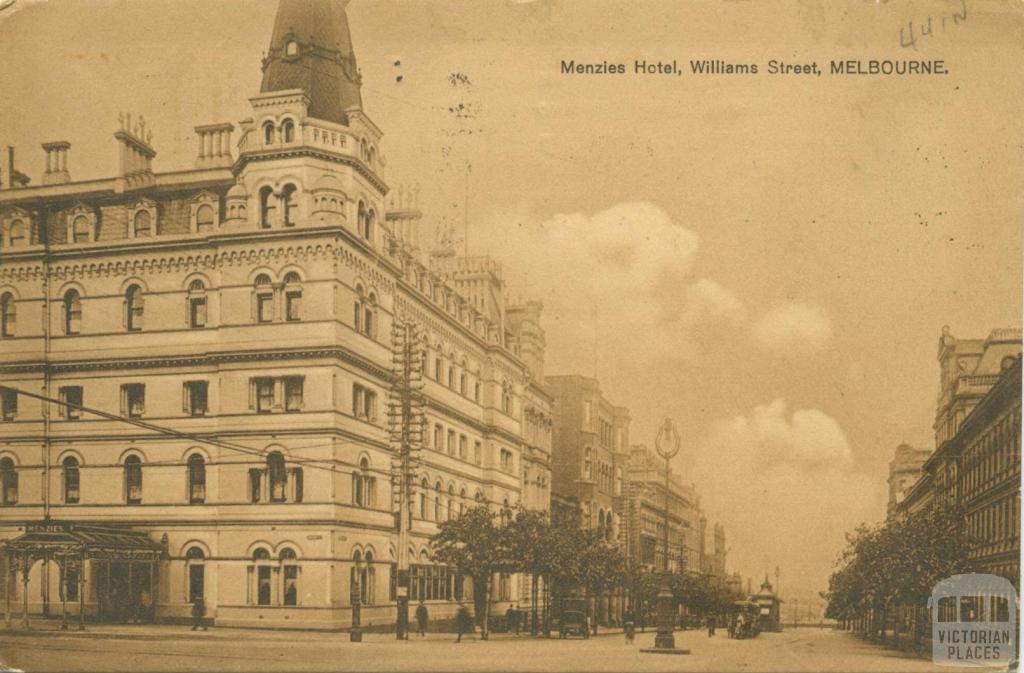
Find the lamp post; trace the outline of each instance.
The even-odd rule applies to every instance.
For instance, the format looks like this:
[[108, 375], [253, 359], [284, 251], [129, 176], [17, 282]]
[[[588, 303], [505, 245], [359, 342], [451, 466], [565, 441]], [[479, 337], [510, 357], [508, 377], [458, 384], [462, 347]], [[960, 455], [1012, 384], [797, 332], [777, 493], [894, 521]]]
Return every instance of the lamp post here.
[[655, 438], [655, 446], [658, 453], [665, 461], [665, 503], [663, 520], [664, 528], [664, 557], [663, 568], [660, 578], [660, 587], [656, 598], [658, 622], [654, 648], [641, 650], [648, 653], [689, 654], [689, 649], [676, 649], [674, 640], [675, 602], [671, 587], [672, 575], [669, 568], [669, 516], [670, 494], [670, 460], [677, 455], [680, 447], [680, 438], [671, 419], [666, 419]]

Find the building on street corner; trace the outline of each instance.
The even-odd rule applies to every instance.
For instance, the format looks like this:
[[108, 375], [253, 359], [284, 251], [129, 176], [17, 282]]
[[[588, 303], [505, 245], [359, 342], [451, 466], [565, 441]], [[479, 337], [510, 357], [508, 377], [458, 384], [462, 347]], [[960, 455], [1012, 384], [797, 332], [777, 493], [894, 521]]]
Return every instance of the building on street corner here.
[[[457, 600], [474, 600], [470, 581], [429, 559], [428, 542], [440, 523], [473, 506], [548, 508], [551, 484], [552, 399], [543, 383], [544, 335], [539, 302], [507, 305], [499, 263], [421, 248], [416, 193], [388, 186], [381, 130], [366, 112], [344, 4], [333, 0], [280, 0], [250, 119], [196, 126], [198, 154], [193, 168], [162, 173], [155, 168], [156, 149], [142, 115], [123, 114], [111, 144], [120, 152], [120, 171], [107, 179], [75, 182], [71, 142], [44, 143], [48, 169], [37, 186], [15, 169], [12, 149], [0, 194], [0, 379], [5, 387], [0, 418], [0, 535], [4, 600], [18, 611], [53, 614], [67, 598], [71, 614], [113, 620], [187, 619], [196, 598], [203, 598], [207, 618], [220, 625], [347, 629], [358, 602], [363, 625], [394, 624], [398, 559], [410, 559], [410, 599], [427, 601], [432, 620], [452, 617]], [[414, 323], [423, 341], [416, 355], [423, 396], [423, 446], [415, 458], [409, 547], [397, 549], [394, 446], [389, 441], [388, 418], [393, 359], [392, 326], [397, 321]], [[529, 594], [514, 575], [494, 580], [495, 613]]]

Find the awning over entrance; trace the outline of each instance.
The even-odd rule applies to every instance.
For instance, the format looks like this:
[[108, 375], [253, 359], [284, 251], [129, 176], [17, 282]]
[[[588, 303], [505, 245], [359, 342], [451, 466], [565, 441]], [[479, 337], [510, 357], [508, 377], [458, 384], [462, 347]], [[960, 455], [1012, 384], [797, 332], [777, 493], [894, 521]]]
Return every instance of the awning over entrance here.
[[4, 543], [3, 549], [10, 556], [28, 556], [34, 558], [67, 556], [82, 559], [135, 560], [157, 560], [163, 551], [160, 545], [151, 541], [145, 533], [121, 527], [84, 524], [73, 522], [46, 521], [27, 524], [24, 535]]

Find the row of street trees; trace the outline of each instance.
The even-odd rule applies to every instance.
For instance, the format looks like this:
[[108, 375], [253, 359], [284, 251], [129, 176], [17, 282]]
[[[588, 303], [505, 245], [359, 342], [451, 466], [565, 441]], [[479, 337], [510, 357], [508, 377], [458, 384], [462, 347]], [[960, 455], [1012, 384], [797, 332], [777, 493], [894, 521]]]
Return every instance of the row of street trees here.
[[[434, 560], [473, 578], [475, 594], [483, 597], [482, 638], [488, 637], [492, 577], [497, 573], [521, 573], [531, 577], [531, 633], [536, 636], [539, 623], [548, 634], [552, 598], [582, 591], [584, 598], [607, 595], [623, 590], [633, 605], [652, 604], [658, 588], [657, 578], [648, 572], [629, 572], [621, 547], [605, 542], [599, 530], [581, 528], [578, 515], [560, 515], [522, 509], [496, 512], [483, 505], [464, 511], [459, 517], [440, 523], [438, 532], [431, 540]], [[722, 586], [702, 576], [679, 574], [674, 576], [673, 591], [678, 600], [700, 612], [726, 610], [731, 600]], [[541, 584], [546, 588], [542, 595], [538, 595]]]
[[911, 630], [917, 644], [925, 618], [921, 618], [933, 586], [941, 580], [956, 574], [974, 571], [968, 554], [973, 542], [967, 532], [965, 515], [958, 507], [940, 504], [931, 508], [899, 518], [894, 518], [874, 527], [862, 526], [847, 535], [847, 547], [838, 560], [838, 569], [830, 576], [829, 590], [821, 595], [829, 601], [825, 616], [839, 620], [842, 626], [884, 641], [886, 625], [892, 622], [894, 638], [897, 642], [902, 629]]

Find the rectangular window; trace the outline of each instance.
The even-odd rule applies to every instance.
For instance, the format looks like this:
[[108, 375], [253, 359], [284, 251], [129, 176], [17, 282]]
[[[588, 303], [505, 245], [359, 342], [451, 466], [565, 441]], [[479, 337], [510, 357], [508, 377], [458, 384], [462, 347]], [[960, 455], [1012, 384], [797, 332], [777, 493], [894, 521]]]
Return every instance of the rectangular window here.
[[204, 416], [208, 411], [208, 382], [204, 381], [191, 381], [183, 383], [183, 410], [186, 415], [195, 416]]
[[442, 378], [442, 363], [440, 358], [435, 358], [435, 375], [434, 377], [436, 381], [440, 382]]
[[477, 464], [481, 464], [482, 460], [482, 443], [479, 441], [474, 441], [474, 462]]
[[434, 449], [439, 451], [443, 451], [443, 429], [440, 424], [436, 424], [434, 428]]
[[256, 298], [256, 305], [257, 321], [263, 323], [268, 323], [273, 321], [273, 293], [259, 293]]
[[132, 384], [122, 384], [121, 389], [122, 408], [121, 412], [123, 416], [127, 416], [131, 418], [140, 418], [145, 412], [145, 384], [134, 383]]
[[512, 452], [506, 449], [500, 449], [500, 463], [502, 471], [513, 472], [513, 456]]
[[466, 459], [468, 451], [468, 439], [466, 435], [460, 435], [459, 440], [459, 448], [458, 453], [460, 459]]
[[286, 321], [300, 321], [301, 303], [302, 292], [288, 292], [285, 296]]
[[302, 377], [287, 377], [284, 379], [285, 409], [286, 412], [296, 412], [301, 410], [303, 406], [303, 385], [304, 381]]
[[65, 386], [59, 388], [59, 399], [62, 404], [61, 411], [61, 416], [66, 419], [71, 420], [80, 418], [81, 414], [81, 409], [76, 407], [83, 406], [83, 388], [80, 386]]
[[207, 320], [207, 305], [205, 297], [194, 297], [189, 300], [189, 317], [190, 327], [195, 328], [205, 327]]
[[0, 399], [0, 417], [4, 421], [13, 421], [17, 415], [18, 405], [18, 400], [17, 393], [12, 390], [3, 390]]
[[447, 435], [447, 450], [450, 455], [454, 455], [456, 450], [456, 434], [454, 430], [449, 429]]
[[274, 381], [270, 378], [256, 378], [253, 383], [255, 390], [255, 408], [258, 413], [269, 413], [272, 411], [274, 399]]
[[375, 421], [376, 403], [376, 393], [359, 384], [353, 384], [352, 411], [355, 417], [371, 421]]
[[252, 503], [257, 503], [261, 501], [262, 481], [262, 470], [258, 469], [249, 469], [249, 473], [250, 499]]

